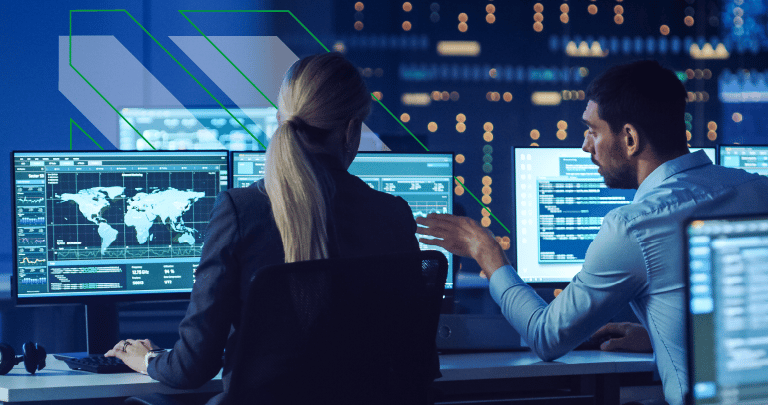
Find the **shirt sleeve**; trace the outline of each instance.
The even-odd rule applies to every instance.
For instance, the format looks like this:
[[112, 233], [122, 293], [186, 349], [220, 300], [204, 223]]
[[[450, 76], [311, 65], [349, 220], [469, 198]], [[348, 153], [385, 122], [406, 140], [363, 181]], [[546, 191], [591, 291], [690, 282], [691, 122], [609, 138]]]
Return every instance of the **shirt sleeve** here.
[[551, 361], [565, 354], [588, 338], [599, 328], [605, 324], [641, 291], [647, 280], [643, 255], [638, 242], [628, 229], [624, 220], [612, 212], [605, 217], [599, 232], [587, 251], [582, 269], [565, 289], [548, 305], [519, 277], [511, 266], [504, 266], [491, 275], [490, 290], [492, 297], [500, 306], [503, 314], [510, 323], [521, 335], [536, 354], [545, 361]]
[[222, 357], [233, 318], [237, 314], [239, 291], [234, 250], [240, 236], [236, 209], [229, 194], [225, 192], [219, 195], [214, 206], [206, 233], [200, 263], [195, 273], [195, 282], [187, 312], [179, 327], [180, 338], [171, 351], [161, 354], [149, 362], [148, 373], [151, 377], [169, 386], [176, 388], [197, 388], [215, 376], [222, 367]]

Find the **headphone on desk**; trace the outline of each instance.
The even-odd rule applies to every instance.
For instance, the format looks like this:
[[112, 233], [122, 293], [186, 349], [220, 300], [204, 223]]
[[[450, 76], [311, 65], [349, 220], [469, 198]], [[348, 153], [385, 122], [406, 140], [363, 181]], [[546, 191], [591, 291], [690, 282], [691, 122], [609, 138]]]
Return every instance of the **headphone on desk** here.
[[35, 372], [44, 368], [46, 364], [45, 362], [47, 354], [45, 348], [41, 345], [31, 342], [27, 342], [22, 346], [23, 355], [17, 357], [14, 350], [10, 345], [4, 343], [0, 343], [0, 375], [5, 375], [15, 366], [23, 361], [25, 368], [29, 373], [34, 374]]

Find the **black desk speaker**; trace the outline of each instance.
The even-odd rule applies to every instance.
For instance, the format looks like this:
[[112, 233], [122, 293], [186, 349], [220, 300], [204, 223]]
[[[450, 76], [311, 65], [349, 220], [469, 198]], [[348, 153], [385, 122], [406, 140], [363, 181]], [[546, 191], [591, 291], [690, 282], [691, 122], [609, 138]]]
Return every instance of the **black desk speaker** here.
[[436, 339], [438, 350], [444, 351], [449, 350], [528, 350], [527, 346], [520, 336], [502, 315], [441, 314]]

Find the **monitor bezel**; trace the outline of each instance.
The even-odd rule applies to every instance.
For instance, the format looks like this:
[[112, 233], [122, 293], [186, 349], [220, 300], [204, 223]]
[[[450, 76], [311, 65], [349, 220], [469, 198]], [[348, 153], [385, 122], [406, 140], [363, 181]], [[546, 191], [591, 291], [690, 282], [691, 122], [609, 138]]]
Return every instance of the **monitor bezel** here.
[[[133, 293], [129, 294], [121, 293], [65, 296], [61, 295], [57, 296], [23, 297], [18, 297], [18, 258], [17, 235], [17, 224], [14, 218], [12, 225], [13, 236], [12, 237], [13, 261], [10, 281], [11, 285], [11, 300], [14, 306], [30, 307], [59, 304], [84, 304], [89, 305], [110, 304], [126, 302], [180, 301], [189, 300], [192, 289], [187, 292], [147, 293]], [[229, 151], [224, 149], [216, 150], [160, 150], [156, 151], [150, 150], [130, 150], [111, 149], [107, 150], [88, 150], [84, 151], [66, 150], [14, 150], [10, 152], [10, 169], [11, 177], [10, 182], [11, 190], [10, 194], [12, 210], [15, 216], [16, 203], [15, 194], [15, 154], [44, 154], [67, 153], [90, 154], [119, 153], [141, 153], [146, 154], [159, 153], [176, 154], [189, 152], [196, 153], [219, 153], [225, 157], [226, 169], [230, 170], [229, 157]], [[231, 188], [228, 179], [226, 189]]]
[[691, 287], [690, 274], [690, 250], [688, 232], [689, 225], [696, 221], [706, 221], [731, 220], [735, 219], [744, 220], [748, 220], [762, 218], [768, 220], [768, 211], [761, 213], [740, 214], [730, 215], [702, 216], [696, 216], [688, 218], [683, 222], [681, 233], [683, 241], [684, 278], [685, 320], [685, 343], [687, 358], [686, 360], [688, 372], [688, 391], [686, 394], [686, 403], [693, 405], [696, 402], [693, 394], [693, 389], [695, 381], [694, 366], [694, 359], [693, 328], [694, 324], [693, 317], [690, 306], [690, 291]]
[[266, 149], [261, 151], [229, 151], [229, 157], [228, 180], [228, 185], [230, 189], [234, 188], [234, 165], [235, 153], [261, 154], [266, 154]]

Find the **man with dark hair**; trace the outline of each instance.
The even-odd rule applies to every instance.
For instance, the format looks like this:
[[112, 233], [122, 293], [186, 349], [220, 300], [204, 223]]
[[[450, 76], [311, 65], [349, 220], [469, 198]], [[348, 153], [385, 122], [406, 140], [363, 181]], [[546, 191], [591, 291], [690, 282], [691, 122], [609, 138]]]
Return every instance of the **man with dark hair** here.
[[609, 69], [587, 87], [587, 99], [600, 106], [600, 117], [608, 123], [612, 133], [618, 133], [625, 123], [630, 123], [646, 135], [648, 141], [657, 152], [671, 156], [688, 153], [684, 118], [687, 93], [682, 83], [672, 71], [664, 68], [656, 61], [648, 60], [625, 65], [615, 66]]
[[673, 72], [652, 61], [641, 61], [611, 68], [593, 82], [588, 89], [589, 101], [582, 117], [588, 128], [582, 149], [590, 154], [609, 187], [638, 189], [632, 203], [612, 210], [604, 219], [599, 232], [587, 251], [582, 269], [567, 287], [548, 305], [519, 278], [491, 233], [471, 219], [438, 214], [418, 219], [419, 233], [436, 237], [420, 242], [441, 246], [455, 254], [474, 258], [490, 281], [490, 292], [505, 316], [539, 357], [547, 361], [560, 357], [583, 342], [628, 303], [649, 333], [667, 402], [673, 405], [682, 404], [687, 390], [687, 372], [685, 347], [683, 246], [681, 232], [682, 222], [688, 217], [701, 214], [744, 213], [768, 210], [768, 178], [738, 170], [713, 165], [704, 152], [688, 153], [684, 123], [686, 91]]

